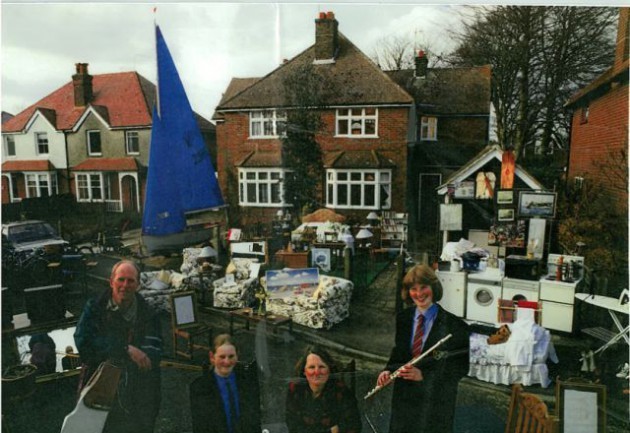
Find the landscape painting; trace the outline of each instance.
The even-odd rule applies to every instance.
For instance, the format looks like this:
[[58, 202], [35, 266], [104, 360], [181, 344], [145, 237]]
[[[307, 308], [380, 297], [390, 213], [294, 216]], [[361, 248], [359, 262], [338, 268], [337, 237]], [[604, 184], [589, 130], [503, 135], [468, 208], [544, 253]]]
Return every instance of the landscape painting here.
[[556, 193], [552, 192], [521, 192], [519, 196], [518, 215], [521, 217], [532, 217], [551, 218], [555, 215]]
[[316, 268], [304, 268], [300, 269], [293, 269], [271, 270], [266, 271], [267, 291], [270, 299], [274, 299], [290, 297], [296, 295], [304, 294], [310, 296], [314, 293], [318, 286], [319, 282], [319, 270]]

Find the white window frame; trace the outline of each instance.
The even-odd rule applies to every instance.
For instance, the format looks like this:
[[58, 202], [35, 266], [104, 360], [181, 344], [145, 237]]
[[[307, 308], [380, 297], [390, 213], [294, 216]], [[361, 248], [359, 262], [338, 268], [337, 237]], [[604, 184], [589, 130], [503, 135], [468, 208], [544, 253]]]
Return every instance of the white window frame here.
[[[326, 169], [326, 206], [338, 209], [358, 209], [375, 210], [390, 209], [392, 200], [392, 169]], [[366, 196], [369, 187], [373, 189], [373, 204], [366, 204]], [[359, 192], [360, 196], [359, 203], [352, 203], [353, 190]], [[381, 203], [383, 188], [387, 194], [387, 198], [383, 197], [384, 203]], [[345, 201], [344, 203], [342, 195], [343, 189], [345, 189]], [[368, 179], [369, 175], [373, 175], [373, 180]]]
[[[54, 172], [24, 172], [25, 194], [26, 198], [32, 198], [43, 197], [42, 193], [42, 189], [45, 188], [49, 196], [58, 194], [58, 189], [57, 174]], [[34, 188], [36, 192], [35, 194], [31, 194], [30, 188]]]
[[[35, 138], [36, 154], [39, 155], [48, 155], [49, 153], [49, 145], [48, 134], [45, 132], [36, 132], [35, 134]], [[45, 146], [45, 152], [40, 149], [44, 146]]]
[[284, 137], [286, 133], [287, 116], [285, 111], [280, 111], [273, 109], [275, 110], [258, 110], [250, 111], [249, 116], [249, 130], [250, 138], [263, 139]]
[[[5, 135], [4, 138], [4, 154], [7, 158], [11, 158], [16, 157], [16, 153], [15, 138], [13, 135]], [[11, 146], [12, 148], [12, 152], [10, 152]]]
[[[284, 181], [287, 171], [286, 169], [278, 168], [238, 168], [239, 184], [239, 203], [241, 206], [256, 207], [281, 207], [285, 206], [284, 195]], [[274, 196], [274, 187], [277, 188], [277, 194], [279, 201], [275, 202], [271, 200]], [[250, 195], [252, 192], [255, 197], [252, 200]], [[253, 191], [249, 189], [253, 187]]]
[[424, 141], [437, 141], [437, 117], [433, 116], [421, 116], [420, 139]]
[[[106, 197], [105, 178], [102, 172], [81, 172], [75, 174], [75, 187], [76, 197], [78, 202], [101, 202], [105, 201]], [[100, 191], [100, 198], [94, 198], [93, 192], [97, 186], [93, 184], [97, 177], [99, 183], [98, 188]], [[83, 191], [87, 193], [86, 196], [82, 196]], [[80, 184], [85, 181], [85, 186]]]
[[[350, 108], [336, 109], [335, 131], [335, 135], [339, 137], [360, 138], [378, 138], [378, 108], [372, 107], [363, 108], [353, 107], [348, 107]], [[368, 122], [374, 122], [374, 130], [372, 134], [367, 132], [367, 126]], [[344, 132], [340, 129], [340, 124], [346, 124], [346, 131]], [[368, 112], [374, 112], [372, 114]]]
[[[140, 141], [139, 132], [137, 131], [125, 131], [125, 146], [126, 154], [131, 155], [139, 155], [140, 153]], [[134, 137], [137, 145], [137, 151], [132, 151], [130, 147], [130, 142]]]
[[[102, 148], [101, 131], [99, 130], [89, 130], [87, 131], [86, 132], [86, 138], [88, 154], [90, 156], [102, 156]], [[99, 141], [100, 151], [97, 152], [92, 149], [92, 134], [95, 134], [94, 133], [98, 134]]]

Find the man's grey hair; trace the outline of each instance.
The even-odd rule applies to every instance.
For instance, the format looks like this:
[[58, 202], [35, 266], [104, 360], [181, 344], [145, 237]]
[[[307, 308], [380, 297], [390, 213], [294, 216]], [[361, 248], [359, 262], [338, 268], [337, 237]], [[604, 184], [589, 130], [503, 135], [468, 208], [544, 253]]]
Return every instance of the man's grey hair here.
[[118, 268], [124, 264], [127, 264], [132, 265], [136, 272], [136, 279], [139, 280], [141, 272], [141, 271], [138, 265], [134, 261], [130, 260], [122, 260], [118, 262], [117, 262], [112, 268], [110, 276], [110, 279], [113, 279], [116, 272]]

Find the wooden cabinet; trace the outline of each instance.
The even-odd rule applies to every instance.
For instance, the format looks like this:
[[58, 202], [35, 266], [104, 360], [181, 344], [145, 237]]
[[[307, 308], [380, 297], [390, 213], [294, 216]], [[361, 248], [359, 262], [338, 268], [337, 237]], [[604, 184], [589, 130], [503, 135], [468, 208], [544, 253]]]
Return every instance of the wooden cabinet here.
[[283, 250], [276, 252], [276, 261], [284, 263], [286, 267], [293, 268], [305, 268], [309, 267], [309, 257], [310, 253], [309, 251], [303, 252], [290, 252]]

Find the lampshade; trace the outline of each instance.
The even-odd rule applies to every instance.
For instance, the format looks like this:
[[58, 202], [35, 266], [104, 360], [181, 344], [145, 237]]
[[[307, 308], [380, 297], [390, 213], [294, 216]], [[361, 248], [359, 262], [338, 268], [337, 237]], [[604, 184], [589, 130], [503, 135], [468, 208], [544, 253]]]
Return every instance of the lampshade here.
[[281, 219], [283, 217], [284, 213], [282, 209], [281, 209], [276, 212], [276, 214], [277, 218]]
[[363, 228], [357, 233], [356, 238], [357, 239], [365, 239], [369, 238], [373, 236], [372, 232], [371, 232], [367, 229]]
[[378, 218], [379, 218], [377, 213], [373, 211], [371, 211], [367, 216], [366, 220], [378, 220]]
[[199, 258], [206, 258], [217, 257], [218, 255], [217, 251], [211, 247], [209, 246], [205, 246], [207, 247], [203, 247], [198, 257]]

